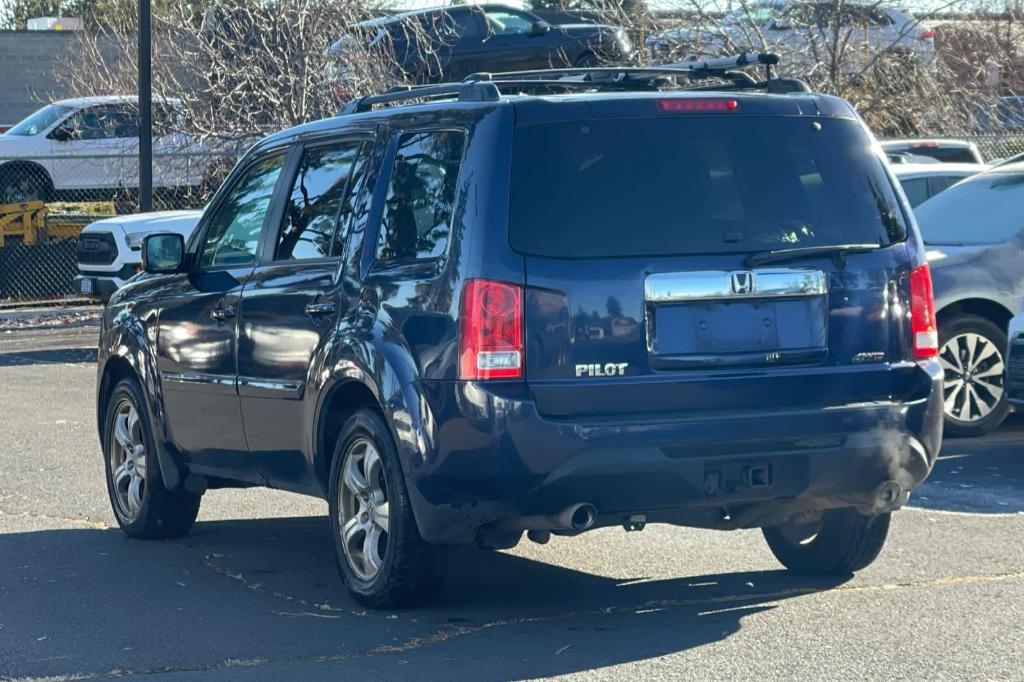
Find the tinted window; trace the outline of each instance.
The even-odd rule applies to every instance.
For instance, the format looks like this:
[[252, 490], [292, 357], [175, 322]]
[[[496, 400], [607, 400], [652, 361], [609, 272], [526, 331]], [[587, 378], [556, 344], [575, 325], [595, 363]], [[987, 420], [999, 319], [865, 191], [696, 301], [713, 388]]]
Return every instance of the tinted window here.
[[199, 256], [199, 267], [206, 267], [254, 263], [256, 251], [263, 225], [276, 183], [284, 162], [285, 154], [281, 153], [261, 160], [250, 166], [233, 186], [223, 201], [218, 205], [214, 214], [211, 218]]
[[915, 178], [900, 181], [903, 189], [908, 199], [911, 206], [915, 207], [926, 200], [929, 196], [928, 182], [928, 178]]
[[71, 109], [58, 105], [48, 105], [32, 114], [8, 130], [5, 134], [13, 136], [33, 136], [45, 130], [70, 113]]
[[334, 250], [341, 206], [354, 183], [350, 182], [362, 146], [362, 142], [350, 142], [345, 144], [314, 147], [305, 150], [285, 210], [282, 227], [275, 250], [275, 260], [322, 258], [340, 254], [340, 249]]
[[532, 30], [533, 20], [529, 17], [525, 15], [509, 11], [493, 10], [486, 10], [486, 19], [492, 33], [496, 35], [521, 34], [527, 34]]
[[447, 247], [456, 193], [456, 187], [465, 139], [463, 132], [447, 131], [434, 131], [401, 134], [390, 180], [377, 248], [377, 259], [382, 261], [435, 258], [443, 254]]
[[1006, 241], [1024, 229], [1024, 173], [989, 173], [960, 183], [925, 202], [915, 211], [924, 241], [930, 244], [982, 244]]
[[510, 222], [510, 242], [520, 252], [561, 257], [589, 257], [748, 252], [794, 247], [854, 243], [888, 244], [905, 238], [906, 230], [892, 185], [857, 122], [824, 118], [813, 122], [804, 117], [783, 117], [666, 115], [660, 118], [608, 119], [538, 124], [516, 128], [513, 152]]
[[137, 108], [131, 105], [125, 104], [93, 106], [77, 112], [60, 125], [60, 129], [66, 133], [71, 140], [97, 140], [133, 137], [137, 138], [139, 134]]

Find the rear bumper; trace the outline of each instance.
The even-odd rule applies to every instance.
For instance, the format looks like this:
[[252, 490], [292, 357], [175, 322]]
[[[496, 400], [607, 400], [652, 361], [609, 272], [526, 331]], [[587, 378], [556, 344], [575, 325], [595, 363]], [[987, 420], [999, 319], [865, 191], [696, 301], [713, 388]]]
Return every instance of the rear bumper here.
[[[472, 542], [481, 528], [525, 516], [555, 514], [576, 503], [591, 503], [598, 509], [597, 525], [619, 525], [635, 514], [645, 514], [648, 520], [707, 527], [750, 527], [777, 523], [801, 512], [840, 507], [874, 508], [880, 484], [895, 481], [905, 493], [917, 488], [929, 475], [942, 443], [941, 369], [937, 362], [921, 363], [921, 394], [902, 402], [879, 402], [792, 411], [767, 410], [729, 414], [674, 415], [632, 420], [557, 421], [540, 417], [523, 386], [444, 382], [419, 386], [426, 404], [440, 407], [430, 418], [433, 430], [400, 440], [414, 509], [421, 534], [432, 543]], [[421, 448], [424, 443], [434, 443], [425, 453]]]

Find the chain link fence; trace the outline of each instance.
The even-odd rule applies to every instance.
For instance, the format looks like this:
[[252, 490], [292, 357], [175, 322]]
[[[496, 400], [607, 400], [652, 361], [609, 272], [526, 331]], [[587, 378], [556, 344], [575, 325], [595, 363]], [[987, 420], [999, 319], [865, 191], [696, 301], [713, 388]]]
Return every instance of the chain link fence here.
[[968, 135], [963, 138], [976, 144], [985, 160], [991, 163], [1006, 160], [1024, 153], [1024, 133], [1017, 134], [996, 134]]
[[[73, 285], [80, 260], [94, 264], [96, 259], [79, 258], [79, 235], [86, 226], [98, 220], [138, 212], [138, 163], [135, 149], [120, 149], [116, 141], [100, 140], [90, 145], [93, 149], [77, 153], [0, 156], [0, 307], [43, 301], [59, 301], [81, 298]], [[154, 211], [201, 208], [226, 176], [237, 159], [236, 152], [177, 152], [156, 150], [154, 156]], [[96, 270], [109, 269], [118, 255], [112, 252], [109, 263], [100, 263]], [[109, 151], [98, 154], [94, 148], [104, 144]]]

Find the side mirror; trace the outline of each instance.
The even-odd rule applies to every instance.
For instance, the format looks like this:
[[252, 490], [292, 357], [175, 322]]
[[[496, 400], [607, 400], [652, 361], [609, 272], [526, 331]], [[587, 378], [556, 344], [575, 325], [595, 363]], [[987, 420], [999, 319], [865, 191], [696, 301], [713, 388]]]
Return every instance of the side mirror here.
[[547, 22], [542, 20], [538, 20], [533, 23], [529, 35], [534, 36], [540, 36], [548, 33], [551, 29], [551, 25]]
[[166, 274], [178, 272], [183, 264], [184, 256], [184, 239], [181, 234], [171, 233], [154, 233], [145, 236], [143, 242], [142, 255], [142, 267], [145, 272], [152, 274]]

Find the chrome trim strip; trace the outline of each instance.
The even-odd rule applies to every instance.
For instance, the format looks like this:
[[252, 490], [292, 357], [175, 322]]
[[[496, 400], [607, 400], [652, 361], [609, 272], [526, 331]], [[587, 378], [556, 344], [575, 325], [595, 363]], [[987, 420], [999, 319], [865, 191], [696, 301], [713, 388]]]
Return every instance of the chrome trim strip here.
[[239, 394], [243, 397], [257, 397], [287, 399], [300, 399], [303, 393], [304, 381], [276, 381], [252, 377], [238, 376]]
[[162, 381], [186, 384], [198, 384], [227, 386], [234, 387], [236, 382], [236, 377], [233, 375], [226, 375], [191, 373], [166, 372], [161, 372], [160, 377]]
[[672, 273], [652, 273], [645, 278], [645, 298], [647, 302], [655, 303], [726, 299], [746, 299], [819, 296], [827, 293], [827, 279], [824, 271], [811, 269], [757, 269], [734, 271], [699, 271]]

